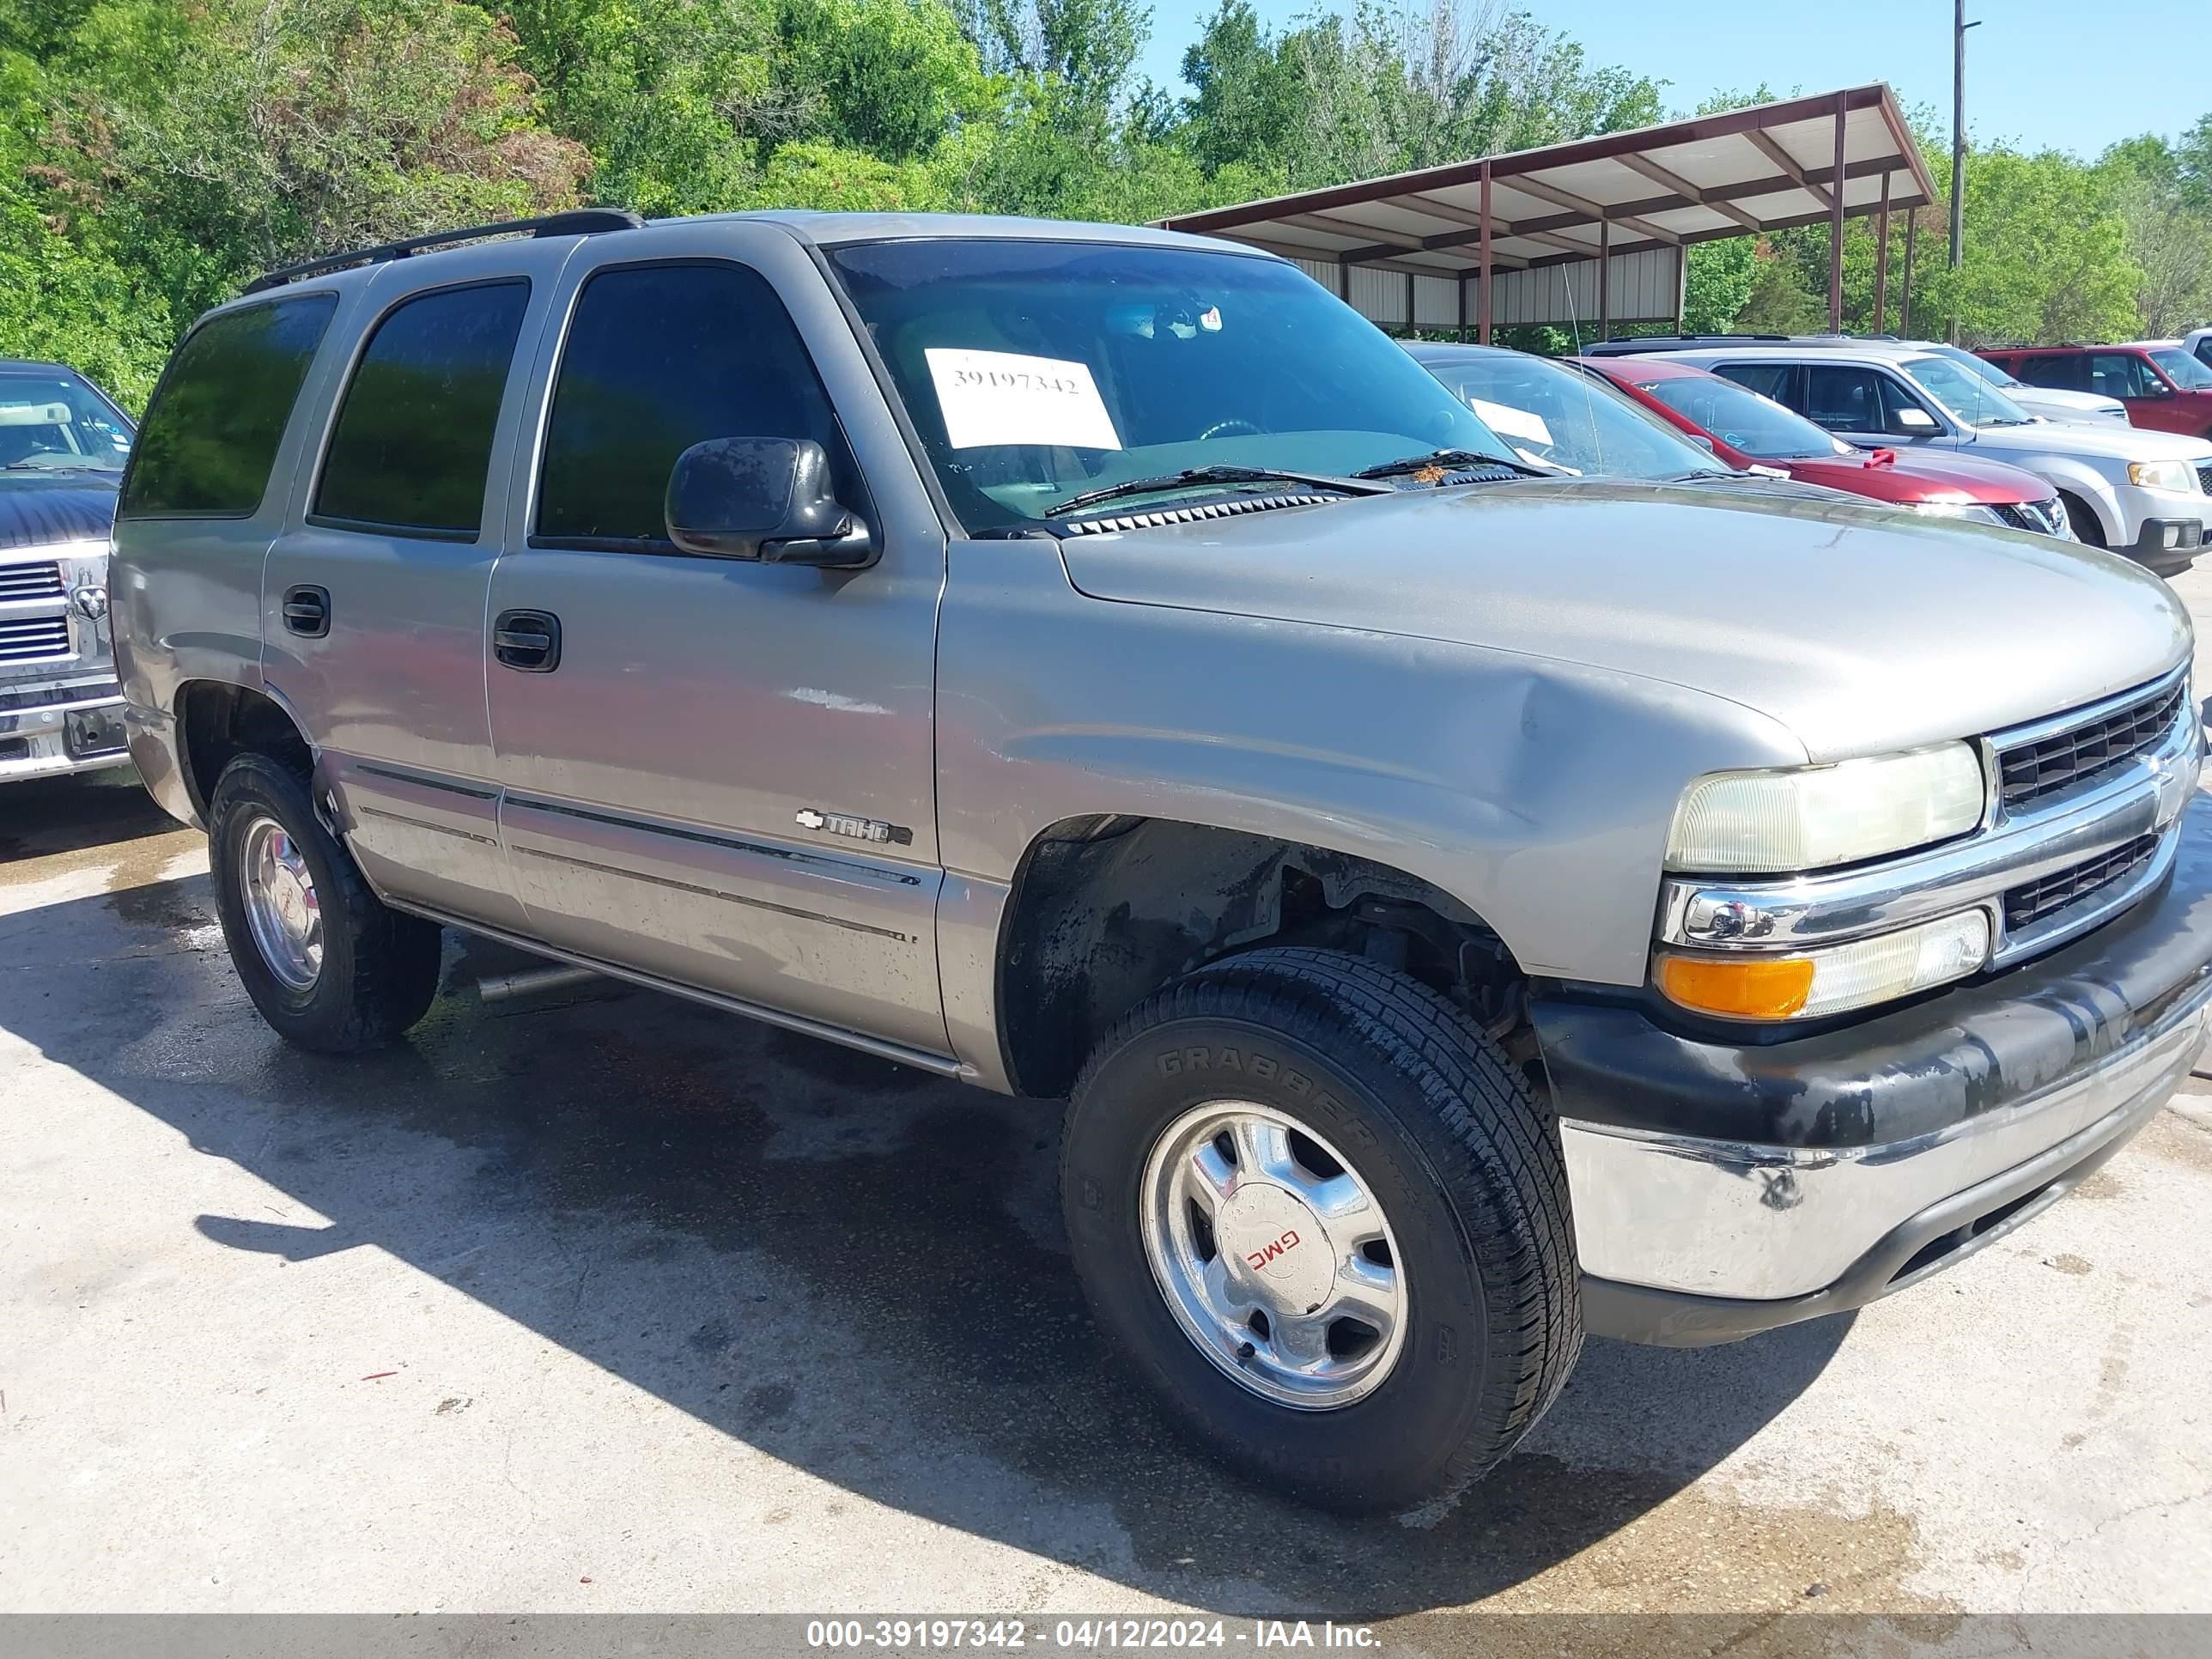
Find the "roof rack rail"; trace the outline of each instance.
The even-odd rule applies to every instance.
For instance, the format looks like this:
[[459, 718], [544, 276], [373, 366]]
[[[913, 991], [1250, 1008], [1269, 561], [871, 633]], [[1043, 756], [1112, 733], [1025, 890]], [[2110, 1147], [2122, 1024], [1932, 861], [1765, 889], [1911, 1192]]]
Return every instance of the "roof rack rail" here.
[[1690, 349], [1707, 343], [1731, 344], [1746, 343], [1788, 343], [1791, 337], [1779, 333], [1667, 333], [1618, 337], [1607, 341], [1589, 343], [1582, 347], [1580, 356], [1591, 356], [1638, 355], [1645, 352]]
[[586, 234], [641, 228], [646, 221], [631, 210], [609, 208], [586, 208], [546, 216], [497, 222], [430, 234], [307, 261], [266, 272], [246, 285], [242, 293], [252, 295], [308, 277], [358, 264], [386, 262], [436, 248], [502, 235], [520, 234], [539, 237]]

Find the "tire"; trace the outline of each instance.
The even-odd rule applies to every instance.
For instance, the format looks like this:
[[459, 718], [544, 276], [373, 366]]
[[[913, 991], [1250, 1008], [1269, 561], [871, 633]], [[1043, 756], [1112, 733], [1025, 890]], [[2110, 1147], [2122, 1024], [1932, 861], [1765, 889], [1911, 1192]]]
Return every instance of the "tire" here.
[[[1579, 1354], [1583, 1332], [1566, 1179], [1555, 1123], [1504, 1053], [1449, 1001], [1413, 980], [1358, 957], [1309, 948], [1271, 948], [1223, 960], [1165, 988], [1121, 1019], [1098, 1045], [1074, 1087], [1062, 1148], [1061, 1196], [1078, 1271], [1104, 1333], [1188, 1434], [1230, 1465], [1314, 1504], [1352, 1513], [1400, 1510], [1450, 1496], [1501, 1462], [1553, 1401]], [[1180, 1170], [1172, 1136], [1211, 1102], [1243, 1101], [1300, 1125], [1347, 1165], [1382, 1210], [1403, 1297], [1402, 1340], [1380, 1381], [1346, 1403], [1316, 1408], [1263, 1397], [1249, 1358], [1233, 1364], [1188, 1329], [1166, 1287], [1176, 1269], [1160, 1267], [1158, 1186], [1147, 1169]], [[1226, 1273], [1238, 1275], [1249, 1239], [1231, 1240], [1226, 1205], [1218, 1246]]]
[[[289, 1042], [319, 1054], [349, 1054], [393, 1042], [426, 1012], [439, 988], [441, 939], [436, 925], [389, 909], [374, 896], [348, 850], [324, 828], [313, 808], [307, 784], [295, 771], [262, 755], [247, 754], [233, 760], [221, 775], [210, 806], [210, 851], [218, 913], [231, 958], [250, 997], [266, 1022]], [[272, 835], [271, 825], [289, 839], [284, 858], [296, 860], [312, 879], [313, 907], [319, 915], [319, 962], [304, 984], [297, 961], [282, 967], [257, 937], [244, 860], [250, 843]]]
[[2094, 510], [2077, 497], [2062, 493], [2060, 499], [2075, 538], [2085, 544], [2100, 549], [2107, 546], [2107, 538]]

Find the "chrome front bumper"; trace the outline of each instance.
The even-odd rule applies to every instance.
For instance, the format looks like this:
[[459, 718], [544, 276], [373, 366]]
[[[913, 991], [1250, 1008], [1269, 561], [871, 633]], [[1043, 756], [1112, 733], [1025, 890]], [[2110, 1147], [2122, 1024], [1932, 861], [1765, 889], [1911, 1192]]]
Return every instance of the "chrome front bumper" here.
[[[2156, 1027], [2087, 1072], [2065, 1079], [2010, 1107], [1922, 1137], [1863, 1147], [1820, 1150], [1725, 1143], [1569, 1122], [1561, 1125], [1583, 1272], [1597, 1278], [1699, 1296], [1767, 1301], [1807, 1296], [1835, 1285], [1899, 1229], [1951, 1198], [2033, 1164], [2058, 1146], [2077, 1146], [2084, 1157], [2129, 1135], [2168, 1098], [2203, 1050], [2212, 980], [2204, 981]], [[2064, 1012], [2047, 1007], [2033, 1013], [2057, 1023]]]
[[2212, 798], [2198, 796], [2176, 826], [2168, 874], [2129, 912], [2046, 955], [1879, 1018], [1814, 1036], [1761, 1043], [1710, 1041], [1666, 1028], [1635, 1004], [1547, 1000], [1531, 1007], [1560, 1120], [1590, 1330], [1676, 1345], [1717, 1341], [1863, 1304], [1954, 1261], [2033, 1217], [2112, 1153], [2160, 1108], [2198, 1059], [2212, 1018]]
[[[131, 757], [122, 743], [121, 717], [124, 703], [119, 684], [112, 681], [82, 686], [56, 688], [35, 702], [26, 702], [27, 688], [0, 685], [0, 784], [75, 772], [90, 771], [129, 764]], [[70, 739], [73, 715], [81, 728], [85, 716], [99, 717], [114, 728], [115, 745], [88, 753], [73, 748]]]

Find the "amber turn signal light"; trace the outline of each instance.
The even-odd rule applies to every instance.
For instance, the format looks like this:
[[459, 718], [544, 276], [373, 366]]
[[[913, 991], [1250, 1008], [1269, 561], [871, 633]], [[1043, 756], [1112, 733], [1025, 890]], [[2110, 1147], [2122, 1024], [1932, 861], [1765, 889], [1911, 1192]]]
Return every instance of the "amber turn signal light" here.
[[1662, 955], [1657, 963], [1659, 989], [1674, 1003], [1696, 1011], [1733, 1018], [1777, 1019], [1795, 1016], [1805, 1006], [1814, 984], [1815, 963], [1807, 957], [1747, 957], [1731, 959]]

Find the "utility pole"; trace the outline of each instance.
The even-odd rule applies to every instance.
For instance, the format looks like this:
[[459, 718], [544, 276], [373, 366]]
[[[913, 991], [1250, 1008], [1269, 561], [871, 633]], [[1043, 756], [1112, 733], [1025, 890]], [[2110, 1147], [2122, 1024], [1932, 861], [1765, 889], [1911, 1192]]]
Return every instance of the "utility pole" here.
[[[1964, 184], [1966, 163], [1966, 142], [1964, 125], [1965, 56], [1966, 32], [1979, 23], [1965, 19], [1965, 0], [1954, 0], [1954, 129], [1953, 133], [1948, 265], [1954, 273], [1960, 269], [1963, 256]], [[1958, 281], [1954, 278], [1948, 337], [1954, 345], [1959, 342]]]

